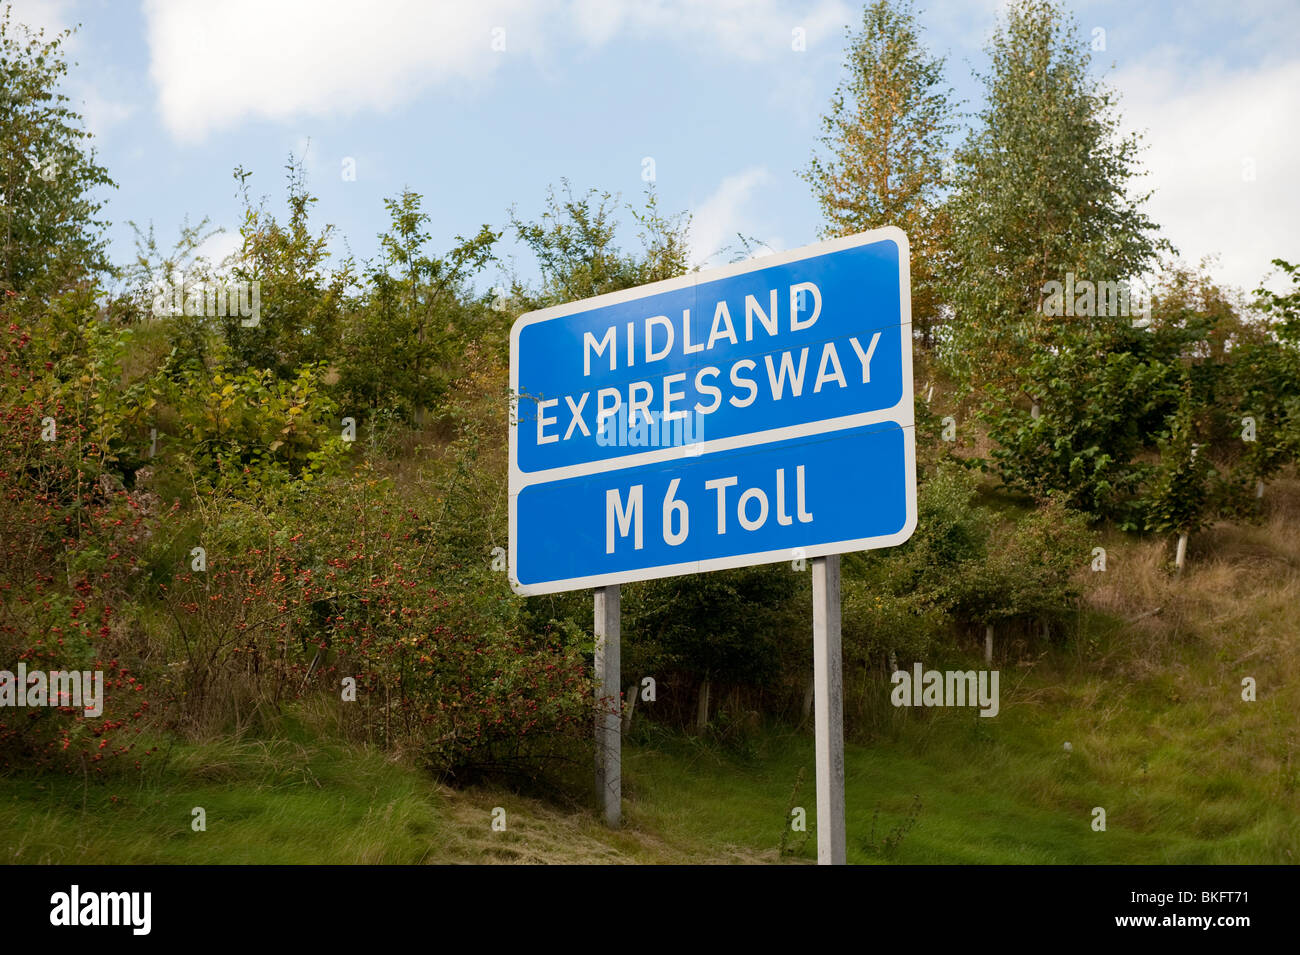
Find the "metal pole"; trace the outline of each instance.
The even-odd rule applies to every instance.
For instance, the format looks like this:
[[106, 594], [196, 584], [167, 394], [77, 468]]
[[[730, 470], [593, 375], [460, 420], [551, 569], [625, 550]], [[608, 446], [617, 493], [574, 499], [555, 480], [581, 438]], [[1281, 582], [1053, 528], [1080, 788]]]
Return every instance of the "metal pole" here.
[[846, 837], [844, 783], [845, 779], [843, 733], [843, 688], [841, 644], [840, 561], [839, 554], [812, 559], [814, 660], [817, 826], [819, 864], [846, 864]]
[[608, 827], [619, 828], [621, 819], [620, 602], [620, 587], [616, 584], [594, 589], [596, 697], [602, 701], [596, 723], [596, 784], [598, 798]]

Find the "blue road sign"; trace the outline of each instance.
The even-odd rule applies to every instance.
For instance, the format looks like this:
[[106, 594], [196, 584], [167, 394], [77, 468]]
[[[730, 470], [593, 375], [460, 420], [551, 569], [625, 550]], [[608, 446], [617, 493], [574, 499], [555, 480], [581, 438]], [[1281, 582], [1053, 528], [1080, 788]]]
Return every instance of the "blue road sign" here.
[[522, 594], [548, 593], [694, 572], [897, 545], [910, 536], [916, 519], [908, 244], [902, 232], [893, 227], [527, 314], [516, 322], [511, 335], [510, 528], [509, 569], [513, 589]]

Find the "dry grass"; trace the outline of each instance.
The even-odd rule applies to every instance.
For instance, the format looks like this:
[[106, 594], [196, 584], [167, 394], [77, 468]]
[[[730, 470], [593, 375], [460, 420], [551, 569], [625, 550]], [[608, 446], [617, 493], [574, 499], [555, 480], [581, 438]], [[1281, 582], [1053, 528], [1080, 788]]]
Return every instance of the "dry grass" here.
[[[565, 810], [539, 800], [488, 788], [473, 788], [460, 791], [444, 789], [448, 825], [444, 828], [445, 840], [436, 849], [437, 861], [477, 864], [623, 864], [640, 863], [769, 861], [748, 850], [714, 853], [704, 846], [676, 845], [655, 834], [626, 828], [611, 834], [591, 812]], [[493, 809], [505, 809], [505, 831], [494, 831], [491, 826]]]
[[1288, 611], [1300, 603], [1300, 480], [1289, 478], [1269, 486], [1262, 522], [1256, 525], [1220, 523], [1191, 538], [1185, 571], [1179, 576], [1172, 567], [1172, 542], [1165, 538], [1132, 539], [1115, 533], [1106, 538], [1107, 568], [1105, 573], [1082, 572], [1086, 608], [1125, 621], [1122, 662], [1145, 673], [1173, 662], [1175, 648], [1195, 640], [1240, 662], [1277, 656], [1288, 659], [1294, 672], [1299, 635]]

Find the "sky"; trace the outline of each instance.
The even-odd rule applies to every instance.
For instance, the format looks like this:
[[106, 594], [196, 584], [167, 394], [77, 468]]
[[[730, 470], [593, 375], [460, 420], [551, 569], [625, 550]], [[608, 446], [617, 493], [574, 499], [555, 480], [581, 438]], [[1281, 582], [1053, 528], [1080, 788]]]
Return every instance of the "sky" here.
[[[548, 186], [569, 180], [578, 194], [592, 187], [638, 202], [652, 174], [662, 210], [690, 213], [692, 263], [707, 266], [732, 260], [740, 233], [775, 251], [816, 242], [821, 224], [817, 202], [798, 172], [808, 163], [828, 101], [841, 75], [846, 26], [860, 23], [862, 5], [839, 0], [146, 0], [16, 0], [15, 19], [50, 30], [78, 27], [68, 46], [73, 64], [66, 88], [118, 188], [107, 195], [110, 249], [121, 264], [134, 258], [133, 220], [170, 246], [184, 220], [225, 228], [204, 249], [218, 259], [235, 248], [242, 207], [232, 172], [251, 170], [250, 191], [282, 216], [288, 157], [300, 156], [316, 197], [313, 225], [336, 227], [335, 255], [373, 258], [388, 220], [382, 201], [409, 188], [423, 195], [435, 252], [487, 225], [506, 229], [512, 205], [525, 221], [541, 215]], [[1300, 261], [1300, 121], [1300, 5], [1293, 0], [1193, 0], [1144, 3], [1078, 0], [1068, 5], [1094, 52], [1094, 74], [1117, 92], [1124, 126], [1143, 135], [1148, 211], [1190, 265], [1212, 255], [1211, 271], [1221, 282], [1252, 290], [1265, 279], [1273, 257]], [[946, 60], [947, 79], [968, 114], [978, 110], [985, 45], [1004, 4], [998, 0], [933, 0], [916, 4], [926, 47]], [[527, 254], [507, 233], [501, 266], [484, 279], [497, 285], [511, 268], [526, 279], [536, 273]]]

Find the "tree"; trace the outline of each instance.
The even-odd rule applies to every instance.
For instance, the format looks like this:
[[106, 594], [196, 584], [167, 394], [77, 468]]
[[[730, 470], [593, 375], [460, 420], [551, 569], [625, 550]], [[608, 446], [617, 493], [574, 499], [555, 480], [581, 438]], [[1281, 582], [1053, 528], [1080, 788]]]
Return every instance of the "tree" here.
[[0, 22], [0, 289], [44, 298], [110, 270], [102, 232], [107, 223], [98, 218], [103, 203], [93, 198], [93, 191], [102, 186], [116, 187], [105, 169], [95, 162], [93, 149], [86, 148], [91, 134], [81, 127], [81, 117], [66, 105], [69, 99], [57, 90], [68, 69], [62, 47], [72, 31], [64, 31], [50, 40], [13, 21], [11, 7], [6, 4]]
[[911, 249], [913, 322], [924, 332], [927, 343], [939, 316], [941, 301], [936, 281], [947, 244], [948, 222], [942, 199], [946, 186], [944, 167], [949, 151], [946, 139], [955, 127], [949, 89], [943, 85], [943, 60], [929, 57], [921, 45], [910, 1], [877, 0], [863, 11], [861, 31], [850, 35], [844, 66], [846, 75], [832, 96], [829, 112], [822, 119], [824, 156], [815, 154], [802, 176], [812, 187], [825, 216], [824, 237], [842, 236], [888, 225], [898, 226], [908, 235]]
[[1300, 278], [1295, 267], [1279, 259], [1274, 261], [1298, 286], [1285, 295], [1258, 288], [1253, 312], [1202, 274], [1182, 273], [1183, 299], [1186, 309], [1217, 317], [1209, 351], [1213, 360], [1201, 363], [1213, 370], [1204, 389], [1210, 392], [1216, 411], [1211, 436], [1216, 452], [1215, 461], [1230, 465], [1221, 486], [1226, 498], [1219, 503], [1225, 515], [1238, 516], [1256, 511], [1252, 502], [1263, 496], [1264, 483], [1296, 459], [1300, 449], [1300, 347]]
[[1019, 623], [1023, 627], [1040, 628], [1044, 637], [1049, 636], [1052, 622], [1067, 619], [1076, 606], [1079, 594], [1073, 580], [1089, 549], [1084, 517], [1068, 509], [1061, 500], [1051, 500], [1011, 523], [990, 521], [991, 529], [984, 558], [965, 567], [952, 583], [952, 611], [958, 619], [980, 624], [985, 628], [985, 663], [993, 662], [995, 629], [1000, 625]]
[[916, 532], [899, 547], [845, 554], [842, 560], [842, 615], [845, 661], [867, 669], [883, 660], [922, 661], [946, 632], [951, 610], [962, 602], [972, 570], [987, 561], [987, 541], [993, 525], [992, 513], [977, 503], [977, 478], [952, 459], [946, 459], [918, 480], [918, 518]]
[[407, 189], [399, 197], [384, 200], [392, 221], [389, 231], [379, 236], [383, 257], [369, 269], [369, 290], [346, 327], [342, 387], [370, 408], [389, 407], [416, 415], [435, 406], [446, 392], [469, 342], [478, 337], [477, 320], [492, 314], [482, 302], [472, 301], [465, 284], [494, 258], [493, 246], [501, 236], [485, 225], [471, 238], [456, 237], [456, 245], [443, 257], [425, 251], [431, 237], [426, 229], [431, 217], [421, 209], [422, 197]]
[[[1258, 514], [1256, 500], [1263, 495], [1264, 483], [1294, 459], [1300, 444], [1300, 352], [1285, 341], [1286, 321], [1270, 323], [1251, 311], [1239, 294], [1216, 283], [1203, 266], [1198, 271], [1177, 266], [1163, 275], [1156, 291], [1150, 331], [1179, 344], [1178, 352], [1169, 359], [1189, 381], [1195, 432], [1217, 474], [1206, 510], [1224, 518]], [[1257, 303], [1266, 317], [1279, 311], [1273, 298]]]
[[[1096, 329], [1060, 329], [1053, 347], [1035, 353], [1008, 386], [991, 385], [981, 415], [996, 446], [991, 457], [1004, 483], [1042, 499], [1055, 492], [1096, 519], [1113, 519], [1128, 531], [1146, 528], [1153, 494], [1162, 499], [1195, 476], [1171, 446], [1171, 423], [1186, 419], [1184, 427], [1197, 438], [1200, 464], [1212, 463], [1224, 478], [1213, 483], [1214, 494], [1197, 505], [1206, 513], [1247, 513], [1259, 485], [1294, 457], [1300, 409], [1300, 355], [1276, 340], [1270, 329], [1246, 316], [1236, 301], [1204, 272], [1178, 267], [1161, 275], [1147, 325], [1117, 324]], [[1035, 396], [1033, 406], [1026, 407], [1025, 393]]]
[[779, 671], [781, 641], [789, 629], [789, 621], [782, 612], [801, 585], [801, 578], [787, 563], [658, 579], [626, 589], [625, 630], [638, 644], [633, 651], [643, 662], [689, 675], [697, 686], [696, 729], [703, 732], [709, 722], [711, 690], [715, 683], [756, 686], [773, 679]]
[[308, 192], [301, 162], [291, 157], [287, 166], [289, 218], [283, 223], [251, 201], [247, 187], [248, 172], [238, 168], [235, 173], [245, 204], [245, 220], [240, 229], [242, 245], [230, 274], [235, 282], [257, 287], [260, 313], [252, 323], [234, 313], [216, 319], [236, 361], [248, 370], [271, 369], [279, 379], [294, 380], [302, 364], [335, 361], [339, 355], [338, 343], [346, 293], [352, 281], [352, 261], [346, 259], [335, 268], [327, 267], [333, 226], [326, 226], [317, 236], [310, 233], [309, 214], [317, 199]]
[[1014, 0], [988, 48], [991, 66], [982, 79], [987, 98], [978, 123], [955, 154], [958, 189], [951, 201], [953, 221], [952, 267], [947, 284], [955, 315], [941, 350], [953, 372], [968, 386], [977, 379], [1006, 379], [1033, 351], [1051, 346], [1058, 330], [1071, 326], [1096, 327], [1128, 316], [1098, 315], [1098, 308], [1067, 309], [1064, 316], [1045, 315], [1049, 282], [1067, 283], [1067, 277], [1121, 283], [1140, 275], [1166, 244], [1154, 238], [1155, 226], [1140, 208], [1147, 195], [1133, 195], [1139, 140], [1120, 133], [1114, 95], [1088, 77], [1090, 55], [1074, 24], [1052, 0]]
[[[980, 415], [996, 445], [990, 457], [1004, 484], [1041, 500], [1060, 493], [1071, 506], [1098, 518], [1109, 518], [1131, 527], [1141, 522], [1132, 515], [1148, 467], [1140, 460], [1153, 432], [1161, 427], [1176, 395], [1170, 367], [1155, 354], [1139, 347], [1155, 343], [1141, 340], [1139, 332], [1092, 341], [1076, 340], [1062, 345], [1058, 350], [1040, 352], [1020, 371], [1013, 386], [992, 385]], [[1037, 399], [1036, 409], [1016, 401], [1016, 391], [1032, 391]]]
[[682, 275], [688, 271], [688, 216], [682, 212], [668, 217], [660, 212], [653, 187], [647, 190], [644, 209], [624, 206], [641, 228], [639, 252], [625, 253], [617, 243], [619, 196], [593, 189], [576, 198], [567, 179], [562, 181], [562, 198], [550, 187], [540, 221], [526, 222], [520, 219], [515, 209], [511, 208], [511, 224], [520, 240], [534, 253], [541, 275], [540, 289], [529, 289], [515, 277], [510, 292], [516, 306], [523, 311], [574, 301]]
[[1211, 483], [1218, 474], [1208, 457], [1199, 453], [1200, 445], [1195, 442], [1194, 407], [1191, 385], [1189, 380], [1183, 388], [1183, 398], [1177, 410], [1170, 418], [1168, 429], [1158, 440], [1160, 451], [1160, 463], [1156, 476], [1146, 494], [1146, 528], [1151, 531], [1178, 534], [1175, 563], [1179, 571], [1184, 568], [1186, 549], [1190, 534], [1202, 528], [1212, 519], [1211, 502]]
[[1256, 290], [1258, 308], [1275, 321], [1275, 328], [1279, 338], [1300, 347], [1300, 266], [1279, 258], [1272, 260], [1272, 264], [1282, 271], [1290, 279], [1292, 287], [1286, 293], [1279, 293], [1263, 287]]

